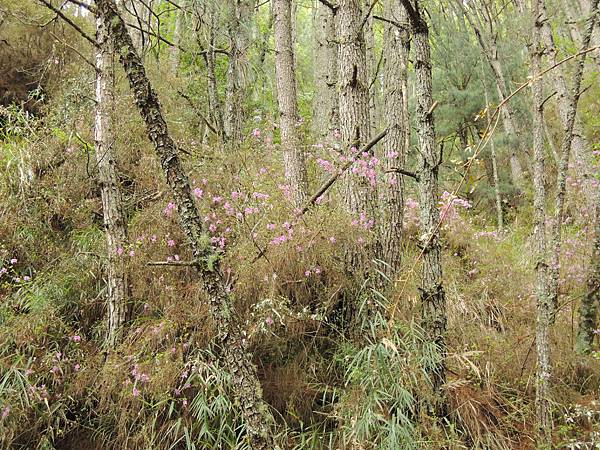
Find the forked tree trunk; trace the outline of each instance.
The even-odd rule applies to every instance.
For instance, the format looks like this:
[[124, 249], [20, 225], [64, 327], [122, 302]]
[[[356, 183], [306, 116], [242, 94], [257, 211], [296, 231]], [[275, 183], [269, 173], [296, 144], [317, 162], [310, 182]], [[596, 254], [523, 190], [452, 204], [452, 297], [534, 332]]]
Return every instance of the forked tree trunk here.
[[235, 401], [239, 406], [248, 433], [247, 437], [252, 448], [270, 450], [275, 448], [273, 434], [273, 419], [268, 407], [262, 398], [262, 391], [255, 368], [247, 351], [244, 336], [234, 310], [232, 300], [226, 290], [219, 268], [219, 256], [216, 249], [210, 243], [210, 237], [201, 220], [191, 192], [190, 185], [179, 158], [176, 146], [169, 132], [160, 107], [157, 96], [146, 75], [144, 67], [134, 48], [123, 21], [116, 10], [113, 0], [96, 0], [99, 15], [110, 25], [109, 33], [134, 94], [135, 102], [146, 125], [147, 134], [154, 146], [168, 184], [172, 191], [182, 229], [188, 239], [202, 286], [208, 297], [210, 313], [217, 329], [216, 347], [220, 353], [219, 361], [231, 376], [234, 392]]
[[113, 150], [114, 139], [111, 123], [111, 112], [114, 106], [112, 79], [112, 61], [113, 47], [108, 34], [107, 26], [102, 16], [97, 16], [96, 21], [96, 92], [95, 115], [95, 150], [103, 209], [103, 219], [107, 250], [106, 271], [107, 299], [106, 299], [108, 323], [106, 341], [107, 347], [114, 347], [122, 338], [124, 325], [129, 315], [129, 297], [123, 252], [127, 239], [127, 226], [122, 204], [122, 197], [117, 172], [115, 156]]
[[412, 28], [415, 54], [416, 89], [417, 99], [416, 112], [420, 151], [420, 159], [418, 169], [418, 189], [420, 205], [421, 283], [420, 291], [422, 316], [422, 326], [427, 338], [436, 346], [437, 354], [436, 360], [429, 366], [425, 368], [432, 383], [433, 393], [431, 402], [427, 405], [432, 413], [439, 417], [447, 416], [448, 406], [444, 389], [446, 380], [445, 367], [445, 359], [447, 352], [445, 339], [447, 319], [445, 295], [442, 282], [441, 248], [439, 230], [440, 218], [438, 208], [438, 175], [440, 164], [440, 155], [436, 147], [434, 121], [432, 113], [432, 71], [430, 53], [429, 30], [428, 25], [420, 10], [418, 1], [412, 6], [410, 0], [401, 0], [409, 15]]
[[303, 149], [301, 148], [297, 130], [299, 117], [297, 104], [296, 85], [292, 32], [291, 0], [274, 0], [274, 16], [275, 60], [277, 95], [280, 119], [281, 141], [284, 162], [285, 178], [290, 190], [295, 208], [302, 208], [308, 195], [308, 187], [307, 174]]
[[[549, 334], [552, 310], [552, 306], [549, 294], [549, 279], [545, 229], [546, 217], [545, 206], [546, 196], [544, 183], [545, 165], [543, 105], [543, 97], [541, 79], [532, 84], [533, 106], [533, 142], [534, 162], [533, 173], [534, 195], [534, 238], [536, 253], [536, 295], [537, 299], [536, 332], [537, 365], [536, 384], [536, 419], [538, 448], [551, 448], [552, 441], [551, 437], [552, 425], [549, 380], [551, 375]], [[540, 0], [535, 0], [533, 11], [533, 42], [530, 50], [532, 79], [541, 71], [541, 59], [543, 50], [540, 43], [541, 25], [539, 18]]]
[[[389, 278], [400, 268], [402, 247], [402, 231], [404, 202], [403, 197], [403, 177], [396, 172], [389, 172], [393, 168], [403, 168], [409, 144], [408, 85], [409, 30], [387, 22], [384, 26], [383, 68], [384, 72], [384, 115], [388, 132], [379, 153], [379, 159], [382, 163], [383, 179], [379, 186], [380, 202], [380, 214], [379, 225], [381, 240], [381, 254], [379, 258], [384, 262], [383, 271]], [[384, 6], [384, 16], [397, 24], [404, 24], [408, 21], [405, 9], [395, 0], [388, 0]]]

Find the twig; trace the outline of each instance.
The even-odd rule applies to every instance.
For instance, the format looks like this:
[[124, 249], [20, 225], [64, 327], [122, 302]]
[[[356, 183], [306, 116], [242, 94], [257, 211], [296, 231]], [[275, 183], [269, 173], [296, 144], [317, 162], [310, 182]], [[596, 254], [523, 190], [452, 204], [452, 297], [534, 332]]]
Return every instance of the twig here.
[[95, 64], [91, 61], [75, 48], [69, 44], [65, 41], [62, 40], [52, 32], [51, 33], [51, 30], [49, 34], [62, 44], [69, 48], [70, 49], [84, 60], [84, 61], [95, 69], [96, 69]]
[[147, 262], [146, 265], [151, 266], [194, 266], [198, 265], [198, 261], [150, 261], [152, 262]]
[[394, 167], [390, 167], [389, 169], [384, 172], [387, 173], [399, 173], [413, 178], [418, 181], [419, 179], [418, 175], [416, 173], [400, 168]]

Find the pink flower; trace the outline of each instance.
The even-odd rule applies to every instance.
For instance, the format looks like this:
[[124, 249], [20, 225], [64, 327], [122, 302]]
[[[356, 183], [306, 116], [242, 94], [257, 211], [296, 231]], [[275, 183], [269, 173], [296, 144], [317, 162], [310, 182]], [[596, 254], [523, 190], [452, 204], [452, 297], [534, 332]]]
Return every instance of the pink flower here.
[[30, 279], [30, 276], [25, 275], [23, 278], [24, 281], [30, 281], [31, 277]]
[[10, 406], [7, 405], [3, 410], [1, 416], [1, 417], [3, 420], [7, 418], [10, 412]]
[[336, 243], [336, 238], [334, 236], [330, 236], [332, 237], [329, 237], [329, 241], [333, 244]]
[[80, 364], [75, 364], [73, 367], [74, 371], [77, 372], [80, 370]]
[[132, 395], [135, 397], [138, 397], [140, 395], [140, 391], [134, 386], [132, 391]]
[[256, 128], [252, 131], [252, 135], [255, 137], [260, 137], [261, 133], [260, 129]]
[[194, 194], [198, 199], [202, 198], [203, 194], [203, 190], [197, 187], [197, 188], [194, 189]]
[[134, 250], [130, 250], [129, 252], [129, 256], [132, 257], [136, 256], [135, 255], [135, 251]]
[[265, 320], [265, 323], [268, 325], [272, 325], [274, 322], [272, 318], [271, 317], [267, 317]]
[[157, 237], [156, 235], [152, 235], [150, 239], [152, 241], [150, 242], [155, 242], [157, 241]]
[[122, 247], [118, 247], [116, 251], [117, 255], [121, 256], [124, 252], [124, 249]]
[[10, 264], [16, 264], [18, 262], [17, 258], [14, 258], [10, 259]]
[[80, 342], [81, 340], [81, 336], [79, 335], [73, 335], [71, 339], [75, 342]]
[[174, 255], [174, 260], [177, 261], [181, 260], [180, 259], [180, 256], [177, 254]]
[[274, 230], [276, 227], [276, 225], [272, 223], [270, 223], [266, 225], [266, 228], [269, 230]]
[[169, 239], [167, 242], [167, 245], [170, 247], [174, 247], [176, 244], [174, 240], [173, 239]]
[[306, 270], [304, 274], [306, 277], [310, 277], [311, 273], [311, 272], [310, 270]]

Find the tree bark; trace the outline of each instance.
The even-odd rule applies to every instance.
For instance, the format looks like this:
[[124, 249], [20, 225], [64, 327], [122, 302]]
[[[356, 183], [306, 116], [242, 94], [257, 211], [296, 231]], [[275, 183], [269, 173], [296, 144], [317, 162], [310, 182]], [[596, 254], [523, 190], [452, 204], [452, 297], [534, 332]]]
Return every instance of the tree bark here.
[[393, 167], [400, 168], [404, 167], [410, 139], [408, 103], [408, 61], [410, 45], [407, 17], [404, 7], [394, 0], [388, 0], [384, 6], [384, 16], [398, 24], [405, 24], [405, 29], [387, 22], [384, 25], [384, 45], [383, 49], [384, 65], [384, 112], [388, 133], [379, 153], [379, 159], [382, 163], [383, 181], [379, 186], [380, 202], [380, 212], [379, 225], [381, 241], [381, 254], [378, 258], [384, 262], [383, 271], [389, 277], [396, 273], [401, 263], [403, 215], [404, 204], [403, 193], [403, 177], [396, 172], [389, 172]]
[[114, 139], [111, 123], [111, 112], [114, 106], [112, 79], [112, 63], [113, 47], [109, 38], [107, 26], [102, 16], [97, 16], [96, 21], [96, 92], [95, 115], [95, 150], [103, 209], [103, 219], [107, 250], [106, 273], [107, 296], [106, 300], [108, 325], [107, 329], [106, 344], [110, 349], [122, 340], [123, 328], [129, 316], [129, 295], [124, 260], [123, 250], [127, 241], [127, 225], [123, 209], [121, 191], [117, 174], [116, 161], [113, 149]]
[[211, 121], [222, 141], [225, 141], [226, 137], [225, 129], [223, 119], [223, 112], [222, 103], [219, 97], [216, 73], [216, 39], [218, 28], [218, 15], [214, 7], [210, 6], [210, 10], [208, 13], [209, 19], [208, 42], [208, 46], [205, 57], [207, 70], [207, 79], [209, 115]]
[[[546, 233], [545, 229], [546, 217], [545, 207], [546, 197], [544, 181], [545, 165], [543, 103], [543, 97], [541, 80], [532, 83], [533, 107], [533, 141], [534, 163], [533, 173], [534, 193], [534, 239], [536, 251], [536, 295], [537, 299], [536, 332], [537, 365], [536, 384], [536, 423], [539, 448], [552, 448], [552, 425], [549, 381], [551, 373], [549, 332], [551, 320], [552, 306], [549, 294], [549, 278], [546, 245]], [[531, 61], [531, 72], [533, 77], [541, 71], [541, 59], [543, 51], [540, 44], [541, 25], [539, 17], [540, 0], [535, 0], [533, 12], [534, 32], [532, 47], [530, 51]]]
[[[369, 89], [368, 85], [364, 35], [361, 24], [362, 18], [362, 13], [359, 0], [341, 0], [338, 7], [339, 43], [339, 113], [340, 117], [342, 148], [358, 150], [370, 140], [369, 101]], [[345, 209], [352, 215], [357, 216], [362, 213], [370, 219], [375, 218], [376, 191], [366, 178], [349, 171], [342, 176], [342, 192]], [[347, 261], [348, 267], [356, 270], [364, 269], [367, 261], [371, 259], [375, 247], [371, 246], [364, 252], [350, 251], [347, 255]]]
[[227, 83], [225, 105], [225, 114], [224, 123], [227, 139], [232, 142], [238, 142], [242, 139], [243, 125], [244, 104], [246, 97], [246, 87], [244, 77], [244, 69], [247, 55], [249, 18], [252, 6], [249, 0], [228, 0], [229, 11], [228, 24], [228, 31], [230, 43], [229, 62], [227, 73]]
[[316, 29], [315, 33], [316, 43], [314, 67], [315, 71], [315, 96], [313, 110], [313, 131], [318, 138], [324, 140], [324, 143], [333, 146], [333, 132], [339, 128], [339, 114], [337, 89], [338, 75], [338, 58], [337, 29], [336, 22], [338, 17], [333, 10], [320, 2], [317, 2], [316, 23]]
[[96, 0], [99, 15], [109, 24], [109, 33], [134, 94], [135, 102], [146, 125], [147, 134], [154, 146], [168, 184], [172, 191], [177, 208], [181, 227], [188, 239], [202, 286], [209, 299], [209, 309], [217, 330], [217, 348], [220, 353], [220, 361], [230, 374], [234, 389], [235, 402], [239, 405], [246, 428], [249, 444], [256, 449], [275, 449], [273, 434], [273, 419], [268, 407], [262, 398], [262, 391], [255, 368], [247, 351], [244, 336], [219, 270], [219, 253], [211, 244], [208, 232], [204, 228], [192, 195], [190, 185], [179, 158], [177, 149], [165, 122], [157, 96], [146, 75], [144, 67], [134, 48], [123, 21], [116, 9], [113, 0]]
[[[500, 189], [500, 184], [497, 163], [496, 151], [493, 136], [490, 139], [490, 144], [492, 167], [493, 184], [497, 217], [497, 226], [499, 231], [504, 230], [504, 224], [502, 204]], [[490, 125], [491, 123], [490, 111], [491, 107], [487, 86], [485, 82], [485, 77], [482, 77], [486, 106], [487, 109], [486, 114], [488, 128], [491, 129]]]
[[[570, 157], [572, 149], [576, 159], [580, 158], [575, 150], [578, 145], [582, 145], [583, 141], [577, 131], [576, 120], [577, 107], [581, 92], [581, 85], [586, 57], [585, 52], [579, 59], [573, 79], [573, 86], [570, 92], [563, 77], [556, 85], [559, 96], [559, 106], [564, 131], [560, 154], [556, 186], [554, 217], [550, 241], [551, 253], [549, 265], [550, 281], [549, 292], [555, 311], [558, 305], [560, 262], [560, 251], [562, 236], [562, 224], [564, 216], [564, 205], [566, 193], [566, 181]], [[551, 55], [551, 61], [554, 65], [557, 60], [556, 50], [553, 44], [551, 30], [547, 21], [547, 15], [545, 11], [545, 0], [540, 2], [540, 30], [543, 40], [546, 45], [545, 49]], [[598, 0], [592, 0], [586, 29], [582, 39], [581, 49], [583, 50], [589, 47], [596, 19], [598, 4]], [[584, 153], [585, 149], [580, 147], [579, 151]], [[599, 218], [593, 218], [595, 222]]]
[[[598, 311], [600, 307], [600, 220], [596, 219], [594, 229], [594, 246], [592, 252], [587, 280], [587, 292], [581, 301], [579, 308], [579, 312], [578, 331], [576, 345], [576, 351], [581, 354], [589, 354], [593, 347], [594, 337], [598, 328]], [[600, 193], [599, 191], [596, 203], [595, 210], [596, 217], [600, 217]]]
[[449, 411], [444, 388], [446, 380], [445, 367], [445, 358], [447, 353], [445, 337], [447, 320], [445, 295], [442, 282], [441, 248], [439, 230], [440, 218], [438, 208], [438, 174], [440, 163], [440, 155], [436, 147], [434, 121], [432, 113], [432, 73], [428, 25], [420, 10], [418, 1], [412, 6], [410, 0], [401, 0], [408, 13], [412, 29], [415, 54], [416, 90], [417, 98], [416, 113], [420, 152], [420, 158], [417, 172], [420, 207], [421, 234], [420, 238], [421, 254], [421, 285], [420, 289], [422, 326], [428, 340], [436, 346], [437, 354], [436, 361], [424, 369], [430, 377], [433, 389], [432, 399], [427, 405], [431, 413], [439, 417], [445, 417]]
[[292, 32], [291, 0], [274, 0], [274, 16], [275, 60], [277, 95], [280, 119], [281, 143], [283, 153], [285, 176], [286, 182], [290, 188], [293, 202], [296, 208], [302, 208], [308, 195], [308, 184], [304, 153], [300, 145], [297, 129], [299, 119], [297, 103], [296, 84]]

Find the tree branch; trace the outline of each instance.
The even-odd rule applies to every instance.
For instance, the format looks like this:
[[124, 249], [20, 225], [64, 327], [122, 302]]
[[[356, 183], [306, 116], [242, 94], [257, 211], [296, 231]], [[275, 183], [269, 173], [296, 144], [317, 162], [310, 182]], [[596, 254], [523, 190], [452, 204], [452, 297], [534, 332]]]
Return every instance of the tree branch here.
[[[300, 214], [303, 214], [309, 210], [313, 206], [317, 199], [323, 195], [335, 182], [355, 161], [349, 160], [318, 189], [310, 198], [302, 209]], [[386, 136], [388, 130], [386, 129], [374, 138], [367, 144], [363, 147], [359, 153], [367, 152], [379, 142], [382, 138]]]
[[45, 0], [37, 0], [49, 9], [56, 13], [60, 17], [68, 24], [95, 47], [97, 46], [94, 40], [88, 35], [75, 23], [68, 17], [59, 9], [53, 6], [49, 1]]

